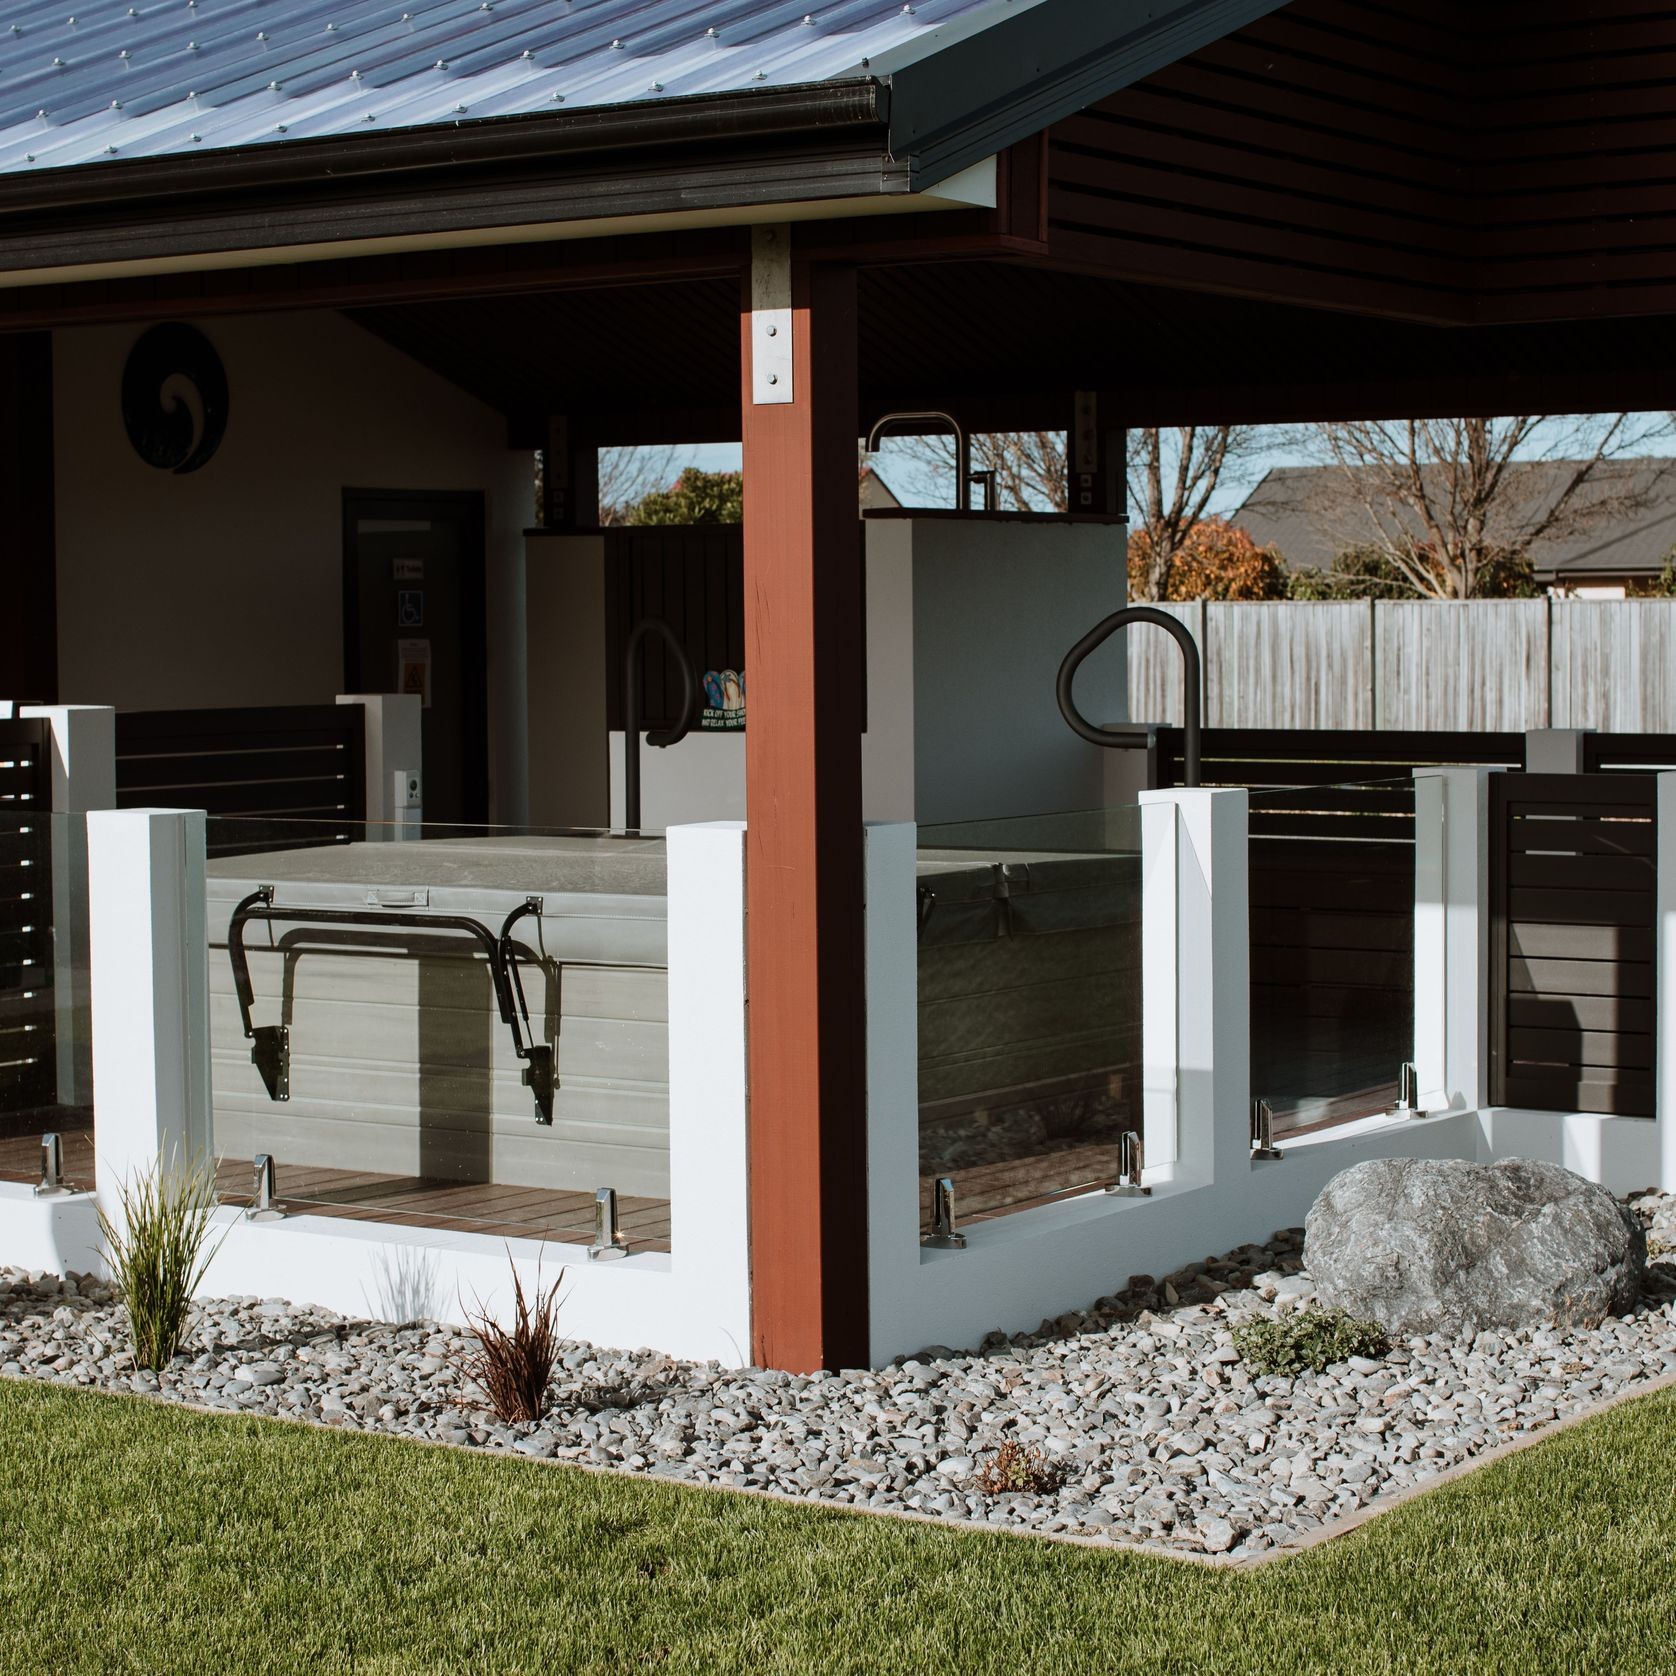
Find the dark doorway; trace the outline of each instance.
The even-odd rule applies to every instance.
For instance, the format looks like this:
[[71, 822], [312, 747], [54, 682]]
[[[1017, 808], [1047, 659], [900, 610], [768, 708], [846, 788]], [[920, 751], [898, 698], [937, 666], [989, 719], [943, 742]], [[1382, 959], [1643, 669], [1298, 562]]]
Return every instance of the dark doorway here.
[[418, 692], [423, 696], [423, 809], [425, 822], [481, 824], [487, 820], [488, 772], [483, 496], [473, 492], [344, 491], [344, 650], [346, 692]]

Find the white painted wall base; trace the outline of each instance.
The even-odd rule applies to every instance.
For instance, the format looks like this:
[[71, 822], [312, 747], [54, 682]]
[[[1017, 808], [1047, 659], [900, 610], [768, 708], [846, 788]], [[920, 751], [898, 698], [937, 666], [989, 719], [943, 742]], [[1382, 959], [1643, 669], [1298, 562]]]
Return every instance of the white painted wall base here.
[[0, 1266], [61, 1275], [103, 1271], [94, 1195], [88, 1193], [38, 1199], [29, 1185], [0, 1181]]

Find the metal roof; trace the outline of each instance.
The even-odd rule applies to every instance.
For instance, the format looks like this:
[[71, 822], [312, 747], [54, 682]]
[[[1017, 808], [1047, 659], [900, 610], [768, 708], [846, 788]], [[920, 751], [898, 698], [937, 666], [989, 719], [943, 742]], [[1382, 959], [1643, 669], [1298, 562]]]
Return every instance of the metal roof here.
[[1040, 0], [572, 0], [134, 0], [9, 0], [0, 16], [0, 173], [25, 173], [121, 158], [166, 157], [310, 138], [349, 136], [544, 112], [885, 74], [1040, 4]]

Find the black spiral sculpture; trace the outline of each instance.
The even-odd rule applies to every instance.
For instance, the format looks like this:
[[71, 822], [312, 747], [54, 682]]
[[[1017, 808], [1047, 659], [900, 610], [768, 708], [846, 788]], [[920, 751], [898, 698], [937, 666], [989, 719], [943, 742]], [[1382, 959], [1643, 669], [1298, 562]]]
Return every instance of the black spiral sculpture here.
[[[134, 449], [149, 466], [182, 474], [198, 470], [212, 458], [225, 435], [229, 402], [228, 382], [222, 360], [207, 337], [190, 325], [171, 323], [153, 326], [138, 339], [129, 353], [122, 377], [121, 406], [127, 434]], [[188, 403], [164, 387], [174, 377], [189, 383], [197, 394], [202, 419], [196, 419]]]

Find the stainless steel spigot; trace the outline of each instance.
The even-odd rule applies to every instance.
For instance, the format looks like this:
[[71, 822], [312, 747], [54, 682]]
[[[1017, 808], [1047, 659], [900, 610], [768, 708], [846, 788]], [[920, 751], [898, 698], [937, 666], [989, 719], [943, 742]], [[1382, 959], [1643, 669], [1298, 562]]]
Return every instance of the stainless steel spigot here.
[[1119, 1179], [1107, 1187], [1106, 1192], [1115, 1196], [1134, 1197], [1151, 1196], [1152, 1188], [1143, 1184], [1142, 1175], [1144, 1164], [1142, 1139], [1139, 1134], [1126, 1129], [1119, 1138]]
[[1397, 1099], [1393, 1109], [1394, 1114], [1415, 1117], [1423, 1116], [1424, 1112], [1420, 1108], [1419, 1079], [1416, 1065], [1412, 1062], [1406, 1062], [1400, 1067]]
[[967, 1243], [966, 1236], [957, 1231], [953, 1180], [947, 1176], [937, 1180], [934, 1191], [933, 1231], [922, 1236], [921, 1245], [933, 1249], [964, 1249]]
[[253, 1221], [273, 1221], [283, 1219], [285, 1214], [275, 1201], [275, 1163], [271, 1154], [263, 1153], [254, 1158], [254, 1178], [252, 1202], [247, 1212], [247, 1219]]
[[42, 1135], [41, 1177], [34, 1189], [36, 1197], [52, 1197], [67, 1196], [73, 1191], [63, 1183], [62, 1148], [59, 1133], [50, 1132]]
[[617, 1193], [614, 1188], [602, 1188], [595, 1191], [595, 1238], [587, 1253], [591, 1261], [607, 1261], [626, 1257], [629, 1253], [627, 1245], [623, 1242], [619, 1225]]

